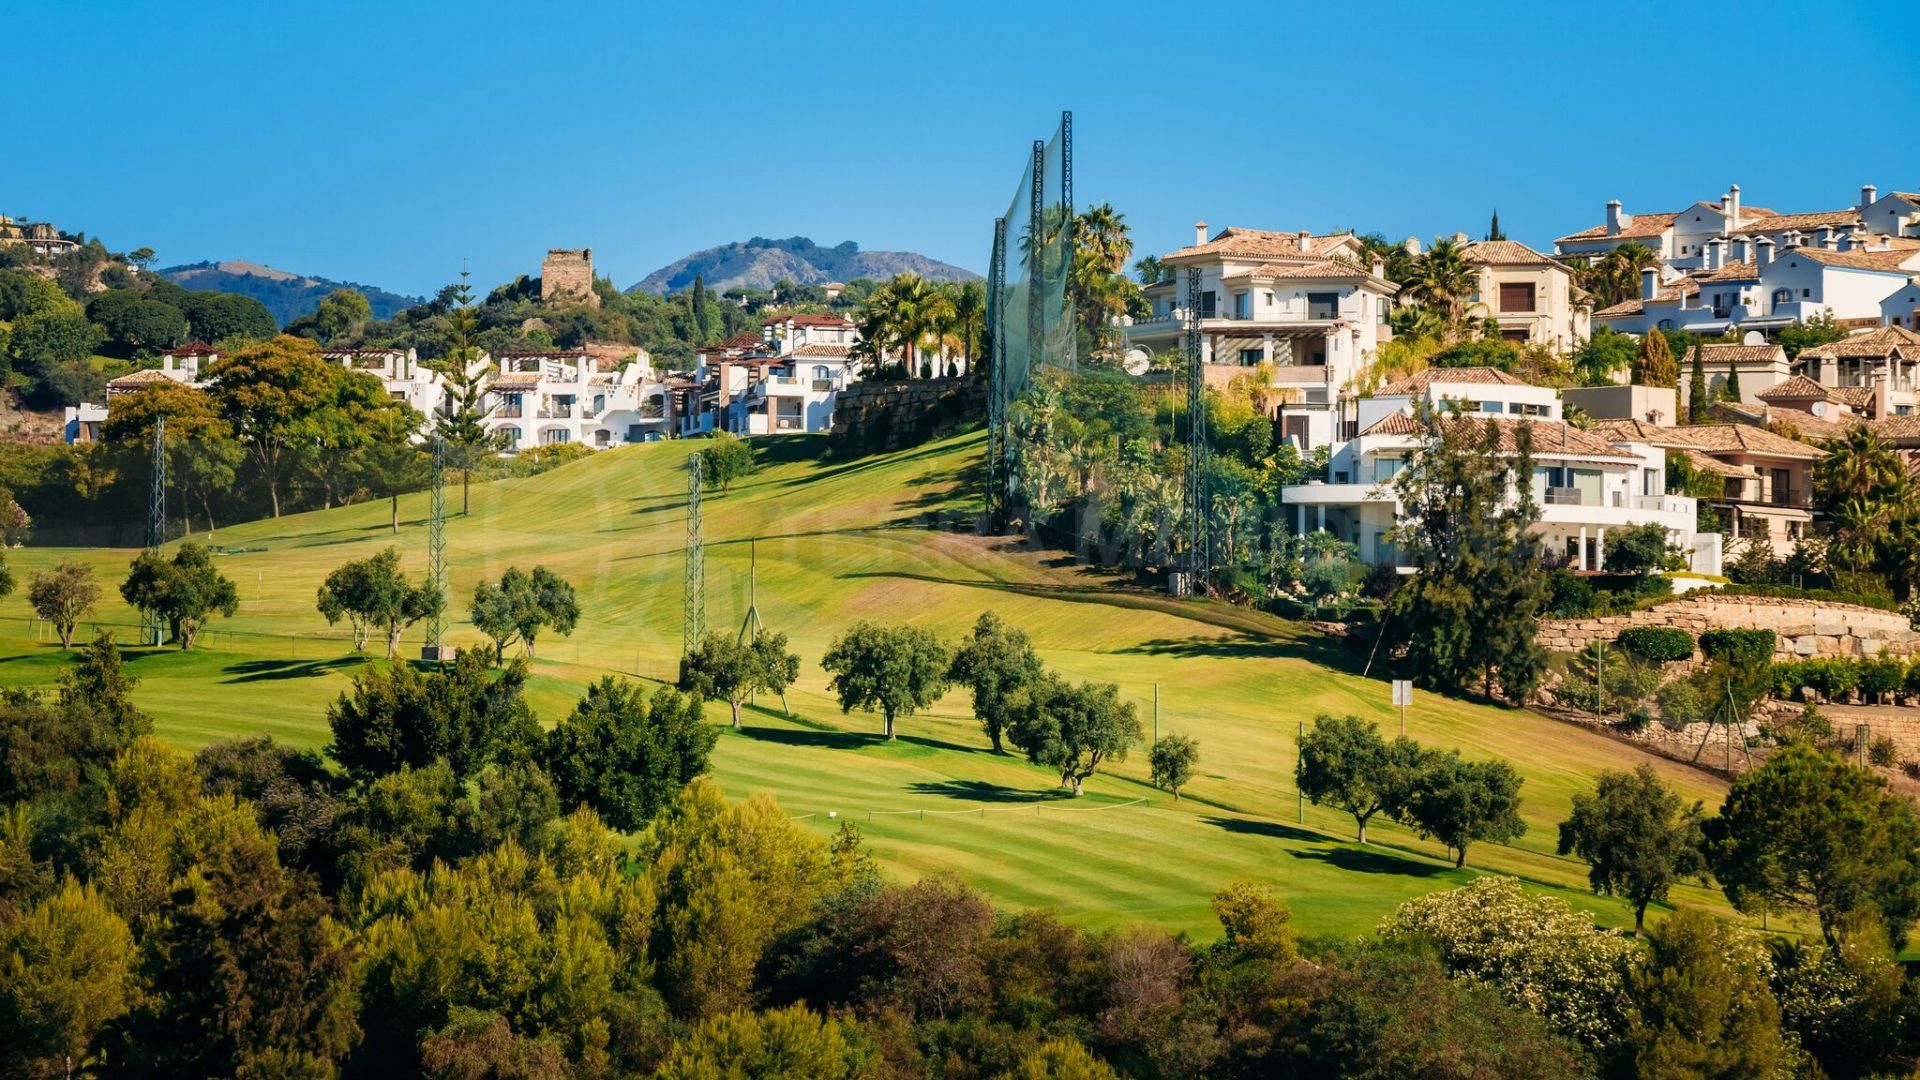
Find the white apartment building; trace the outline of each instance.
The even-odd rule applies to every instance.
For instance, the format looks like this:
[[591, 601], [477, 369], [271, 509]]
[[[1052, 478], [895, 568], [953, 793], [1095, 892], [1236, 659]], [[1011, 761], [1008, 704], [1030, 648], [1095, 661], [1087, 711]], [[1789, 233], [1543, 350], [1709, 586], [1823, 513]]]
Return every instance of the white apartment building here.
[[486, 426], [500, 434], [508, 452], [555, 444], [581, 443], [597, 449], [658, 440], [672, 433], [667, 382], [655, 376], [644, 350], [625, 363], [598, 360], [587, 349], [554, 350], [504, 352], [494, 359], [484, 399]]
[[1643, 269], [1640, 295], [1594, 312], [1595, 321], [1626, 333], [1643, 334], [1650, 329], [1677, 329], [1716, 335], [1729, 330], [1773, 330], [1826, 315], [1849, 327], [1914, 326], [1920, 318], [1920, 239], [1870, 234], [1859, 228], [1817, 243], [1778, 249], [1770, 238], [1733, 238], [1726, 244], [1736, 261], [1720, 262], [1720, 242], [1709, 244], [1707, 266], [1664, 281], [1655, 267]]
[[195, 387], [203, 385], [202, 370], [220, 358], [217, 350], [201, 341], [171, 349], [161, 356], [161, 367], [139, 370], [113, 379], [107, 384], [105, 404], [85, 403], [64, 408], [63, 439], [69, 445], [98, 441], [112, 402], [117, 397], [136, 392], [156, 382], [169, 381]]
[[1392, 531], [1407, 518], [1393, 482], [1428, 436], [1413, 410], [1416, 401], [1427, 405], [1447, 424], [1456, 409], [1463, 421], [1492, 422], [1499, 428], [1502, 451], [1515, 450], [1521, 425], [1531, 425], [1534, 462], [1531, 490], [1542, 516], [1536, 528], [1544, 555], [1578, 570], [1597, 570], [1604, 564], [1607, 531], [1650, 522], [1661, 525], [1688, 555], [1692, 570], [1718, 574], [1721, 562], [1721, 539], [1718, 533], [1698, 533], [1695, 499], [1665, 494], [1667, 450], [1634, 440], [1611, 441], [1565, 423], [1557, 394], [1551, 389], [1529, 385], [1494, 369], [1430, 369], [1359, 402], [1363, 426], [1357, 434], [1334, 445], [1326, 480], [1284, 487], [1281, 502], [1291, 510], [1297, 532], [1326, 531], [1359, 547], [1359, 559], [1371, 565], [1407, 566], [1406, 556], [1391, 540]]
[[364, 349], [322, 348], [322, 358], [349, 370], [374, 376], [381, 381], [383, 388], [391, 399], [406, 404], [417, 412], [430, 416], [445, 402], [444, 378], [429, 366], [419, 361], [415, 349], [382, 348]]
[[1305, 231], [1286, 233], [1232, 227], [1209, 237], [1205, 222], [1195, 225], [1195, 244], [1160, 257], [1172, 277], [1144, 289], [1153, 314], [1122, 325], [1126, 348], [1153, 354], [1178, 353], [1184, 349], [1188, 311], [1188, 270], [1199, 269], [1197, 315], [1208, 381], [1223, 382], [1266, 364], [1272, 386], [1283, 390], [1278, 419], [1282, 435], [1303, 448], [1328, 445], [1339, 435], [1339, 412], [1343, 390], [1373, 359], [1379, 344], [1391, 338], [1386, 320], [1397, 286], [1386, 279], [1382, 262], [1370, 258], [1352, 234], [1315, 235]]
[[1891, 192], [1881, 197], [1873, 185], [1863, 186], [1854, 205], [1840, 209], [1784, 214], [1767, 208], [1745, 205], [1737, 183], [1715, 201], [1699, 201], [1681, 211], [1629, 214], [1618, 199], [1607, 204], [1603, 223], [1557, 239], [1555, 254], [1566, 261], [1595, 259], [1631, 241], [1651, 248], [1661, 261], [1663, 281], [1693, 270], [1712, 269], [1708, 259], [1715, 241], [1721, 242], [1721, 256], [1730, 254], [1729, 242], [1736, 237], [1755, 243], [1765, 238], [1777, 251], [1800, 246], [1824, 246], [1857, 228], [1873, 236], [1920, 237], [1920, 193]]
[[784, 313], [765, 318], [760, 337], [742, 332], [699, 351], [694, 375], [674, 388], [681, 405], [676, 412], [675, 433], [686, 436], [722, 429], [742, 436], [830, 431], [837, 393], [858, 379], [851, 351], [860, 338], [853, 322], [834, 314]]

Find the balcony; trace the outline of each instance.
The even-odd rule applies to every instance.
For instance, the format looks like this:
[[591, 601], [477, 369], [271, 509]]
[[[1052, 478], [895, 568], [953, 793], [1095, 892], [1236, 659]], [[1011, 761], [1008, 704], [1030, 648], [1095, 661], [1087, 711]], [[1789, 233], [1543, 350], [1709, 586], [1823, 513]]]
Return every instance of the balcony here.
[[572, 405], [551, 405], [536, 411], [536, 418], [543, 419], [569, 419], [573, 417], [575, 411]]
[[523, 416], [522, 406], [516, 402], [512, 404], [503, 404], [496, 406], [492, 413], [493, 417], [508, 419], [517, 419]]

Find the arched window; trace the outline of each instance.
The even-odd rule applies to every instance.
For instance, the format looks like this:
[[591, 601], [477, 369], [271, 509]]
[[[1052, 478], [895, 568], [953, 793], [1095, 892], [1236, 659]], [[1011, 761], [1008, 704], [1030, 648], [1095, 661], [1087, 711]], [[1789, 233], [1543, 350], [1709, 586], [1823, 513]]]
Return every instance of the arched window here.
[[1657, 328], [1663, 331], [1669, 331], [1674, 329], [1675, 325], [1672, 319], [1660, 319], [1657, 324]]
[[1772, 303], [1775, 305], [1782, 305], [1792, 302], [1792, 293], [1790, 288], [1779, 288], [1774, 291], [1772, 295]]
[[520, 443], [522, 434], [520, 428], [508, 426], [499, 429], [504, 440], [510, 445], [516, 446]]

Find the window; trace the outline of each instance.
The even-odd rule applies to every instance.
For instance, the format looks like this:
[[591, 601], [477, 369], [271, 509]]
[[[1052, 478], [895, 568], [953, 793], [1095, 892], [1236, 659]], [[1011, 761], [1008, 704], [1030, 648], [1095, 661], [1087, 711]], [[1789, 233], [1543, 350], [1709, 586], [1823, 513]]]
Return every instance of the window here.
[[603, 428], [597, 430], [594, 434], [594, 441], [597, 447], [605, 447], [609, 445], [611, 433], [607, 430]]
[[1338, 318], [1338, 293], [1307, 293], [1309, 319], [1329, 320]]
[[521, 439], [521, 431], [517, 427], [507, 426], [499, 429], [500, 433], [504, 440], [510, 445], [518, 445]]
[[1810, 289], [1804, 288], [1800, 291], [1801, 298], [1810, 298]]
[[1790, 303], [1792, 300], [1792, 293], [1790, 289], [1786, 288], [1781, 288], [1774, 291], [1772, 295], [1772, 302], [1776, 305]]
[[1497, 401], [1483, 401], [1478, 403], [1480, 412], [1492, 414], [1500, 414], [1503, 410], [1502, 403]]
[[1513, 402], [1508, 404], [1507, 408], [1508, 414], [1532, 417], [1539, 417], [1547, 415], [1548, 409], [1544, 405]]
[[1531, 282], [1503, 282], [1498, 285], [1499, 310], [1503, 312], [1512, 313], [1530, 313], [1536, 310], [1536, 285]]
[[1525, 343], [1529, 341], [1531, 336], [1530, 331], [1524, 328], [1505, 328], [1500, 331], [1501, 339], [1508, 342]]
[[1379, 457], [1374, 459], [1374, 467], [1373, 478], [1375, 483], [1383, 483], [1391, 480], [1404, 466], [1404, 460], [1398, 457]]
[[643, 426], [638, 424], [631, 424], [627, 426], [626, 438], [626, 442], [631, 443], [639, 443], [646, 440], [646, 434]]
[[1212, 317], [1216, 316], [1217, 294], [1212, 290], [1208, 290], [1201, 293], [1200, 304], [1200, 317]]
[[1249, 367], [1256, 366], [1265, 360], [1265, 347], [1255, 347], [1240, 349], [1240, 365]]
[[1657, 324], [1657, 328], [1666, 331], [1675, 329], [1674, 322], [1670, 319], [1660, 319]]
[[1233, 294], [1233, 302], [1234, 318], [1243, 320], [1250, 317], [1250, 294], [1243, 292]]

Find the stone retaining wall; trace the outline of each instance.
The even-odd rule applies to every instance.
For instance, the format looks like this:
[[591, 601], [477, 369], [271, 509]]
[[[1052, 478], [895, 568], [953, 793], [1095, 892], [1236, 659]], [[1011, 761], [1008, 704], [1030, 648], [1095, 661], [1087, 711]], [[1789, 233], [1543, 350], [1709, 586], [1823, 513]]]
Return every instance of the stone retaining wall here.
[[984, 379], [966, 377], [894, 381], [863, 381], [837, 393], [831, 436], [835, 453], [848, 456], [897, 450], [948, 434], [985, 417], [986, 387]]
[[1612, 642], [1624, 628], [1644, 626], [1668, 626], [1685, 630], [1695, 636], [1712, 629], [1769, 629], [1777, 634], [1776, 660], [1821, 656], [1872, 658], [1884, 651], [1904, 658], [1920, 651], [1920, 637], [1901, 613], [1838, 603], [1795, 598], [1703, 595], [1688, 597], [1624, 615], [1562, 620], [1544, 620], [1536, 638], [1543, 647], [1559, 651], [1577, 651], [1596, 641]]

